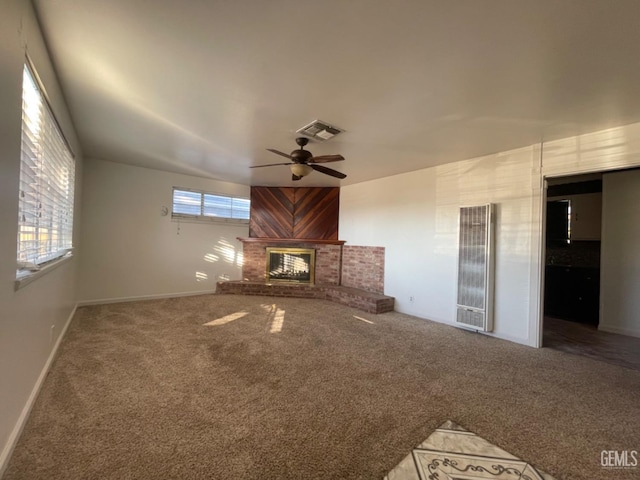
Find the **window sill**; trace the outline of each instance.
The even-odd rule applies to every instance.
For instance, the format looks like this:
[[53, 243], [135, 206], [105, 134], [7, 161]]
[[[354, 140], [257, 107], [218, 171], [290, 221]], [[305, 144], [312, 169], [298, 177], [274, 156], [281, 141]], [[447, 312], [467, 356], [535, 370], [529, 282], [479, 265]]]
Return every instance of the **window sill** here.
[[16, 291], [28, 285], [37, 279], [54, 270], [58, 267], [68, 262], [73, 258], [73, 254], [67, 254], [67, 255], [49, 262], [36, 271], [24, 271], [17, 274], [14, 286], [14, 290]]
[[183, 223], [217, 224], [235, 225], [240, 226], [245, 225], [249, 225], [249, 219], [235, 219], [220, 217], [187, 216], [172, 215], [171, 220], [172, 222]]

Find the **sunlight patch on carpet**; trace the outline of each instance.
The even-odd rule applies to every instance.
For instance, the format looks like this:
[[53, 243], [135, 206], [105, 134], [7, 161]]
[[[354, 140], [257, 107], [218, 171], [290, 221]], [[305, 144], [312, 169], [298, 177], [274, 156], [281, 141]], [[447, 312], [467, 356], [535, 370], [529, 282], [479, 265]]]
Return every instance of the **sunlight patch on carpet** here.
[[479, 480], [488, 479], [555, 480], [550, 475], [538, 470], [528, 463], [512, 455], [451, 421], [447, 421], [416, 448], [385, 476], [383, 480]]
[[277, 333], [281, 332], [283, 327], [284, 321], [285, 311], [280, 309], [276, 309], [273, 315], [273, 319], [271, 324], [270, 333]]
[[371, 321], [361, 317], [354, 315], [353, 316], [354, 318], [361, 321], [371, 324], [373, 324], [375, 323]]
[[285, 311], [277, 307], [277, 304], [262, 304], [261, 307], [266, 311], [267, 315], [267, 321], [269, 324], [269, 333], [281, 333], [284, 323], [285, 315]]
[[203, 325], [208, 326], [217, 326], [226, 324], [243, 317], [249, 314], [247, 313], [249, 312], [242, 311], [236, 312], [206, 323]]

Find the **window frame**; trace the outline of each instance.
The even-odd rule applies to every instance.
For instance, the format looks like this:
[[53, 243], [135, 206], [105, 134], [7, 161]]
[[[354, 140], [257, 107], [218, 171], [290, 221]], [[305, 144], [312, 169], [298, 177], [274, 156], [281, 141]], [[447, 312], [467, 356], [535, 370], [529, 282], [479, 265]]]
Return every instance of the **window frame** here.
[[[75, 199], [77, 165], [75, 155], [54, 112], [43, 84], [31, 59], [26, 55], [23, 67], [21, 136], [19, 190], [16, 247], [16, 277], [15, 288], [18, 289], [69, 260], [72, 256], [74, 231]], [[38, 113], [33, 117], [26, 109], [25, 99], [28, 95], [27, 89], [34, 91], [26, 83], [26, 74], [35, 91]], [[25, 236], [29, 236], [28, 230], [33, 230], [35, 247], [27, 248]], [[32, 218], [48, 218], [49, 222], [44, 224]], [[37, 126], [32, 129], [29, 123], [36, 117]], [[45, 231], [44, 239], [39, 238], [41, 229]], [[42, 244], [48, 244], [49, 248], [42, 250]], [[42, 130], [44, 136], [37, 138]], [[29, 147], [26, 142], [34, 142]], [[33, 220], [26, 220], [30, 215]]]
[[[197, 189], [185, 187], [180, 187], [174, 186], [172, 189], [171, 216], [172, 221], [183, 222], [206, 223], [214, 223], [238, 225], [248, 225], [250, 214], [250, 198], [246, 197], [223, 194]], [[225, 216], [206, 215], [205, 211], [205, 196], [210, 196], [228, 199], [231, 199], [232, 205], [234, 200], [240, 200], [249, 202], [248, 218], [236, 218]], [[174, 211], [175, 207], [175, 191], [194, 193], [200, 196], [199, 214], [177, 213]], [[233, 216], [233, 204], [231, 207], [231, 213]]]

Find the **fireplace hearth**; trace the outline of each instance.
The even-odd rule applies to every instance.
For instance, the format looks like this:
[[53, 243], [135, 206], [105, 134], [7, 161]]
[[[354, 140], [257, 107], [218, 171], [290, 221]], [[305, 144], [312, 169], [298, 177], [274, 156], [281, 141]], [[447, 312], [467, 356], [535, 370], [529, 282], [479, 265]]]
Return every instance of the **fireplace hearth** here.
[[[222, 294], [260, 295], [278, 297], [307, 298], [323, 299], [342, 304], [371, 313], [382, 313], [394, 310], [394, 298], [384, 295], [384, 247], [358, 246], [345, 246], [342, 240], [312, 239], [295, 239], [250, 237], [246, 238], [238, 237], [243, 246], [243, 263], [242, 280], [217, 282], [216, 292]], [[300, 259], [305, 263], [300, 267]], [[307, 261], [309, 265], [307, 274]]]
[[266, 247], [266, 276], [268, 282], [299, 283], [310, 284], [314, 284], [315, 256], [315, 250], [306, 248], [284, 248]]

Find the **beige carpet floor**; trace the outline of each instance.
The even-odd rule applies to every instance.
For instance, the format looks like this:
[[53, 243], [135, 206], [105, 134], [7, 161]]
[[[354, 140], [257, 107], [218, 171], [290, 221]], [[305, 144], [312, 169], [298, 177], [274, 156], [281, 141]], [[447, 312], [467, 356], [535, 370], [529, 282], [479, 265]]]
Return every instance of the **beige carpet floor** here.
[[374, 315], [323, 301], [281, 298], [212, 295], [78, 308], [3, 479], [380, 479], [442, 423], [449, 419], [559, 479], [639, 479], [640, 470], [604, 470], [600, 465], [601, 450], [638, 450], [640, 446], [640, 372], [550, 349], [534, 349], [397, 313]]

